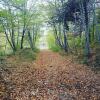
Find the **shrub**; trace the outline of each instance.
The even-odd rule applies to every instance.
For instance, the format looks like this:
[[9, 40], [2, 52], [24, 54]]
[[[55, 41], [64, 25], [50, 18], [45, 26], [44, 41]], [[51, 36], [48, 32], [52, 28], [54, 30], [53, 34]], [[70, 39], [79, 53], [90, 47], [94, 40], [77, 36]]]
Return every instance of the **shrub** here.
[[62, 49], [56, 44], [54, 35], [52, 34], [48, 34], [47, 39], [49, 49], [55, 52], [58, 52]]
[[36, 59], [36, 52], [32, 50], [29, 48], [24, 48], [26, 49], [19, 50], [15, 53], [15, 57], [19, 59], [17, 60], [24, 61], [31, 61]]

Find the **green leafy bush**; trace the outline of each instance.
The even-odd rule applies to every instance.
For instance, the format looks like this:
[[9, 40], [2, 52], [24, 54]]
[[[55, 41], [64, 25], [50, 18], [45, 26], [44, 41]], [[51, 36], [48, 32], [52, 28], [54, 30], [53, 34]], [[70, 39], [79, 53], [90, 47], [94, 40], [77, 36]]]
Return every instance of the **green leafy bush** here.
[[15, 53], [15, 57], [16, 56], [22, 61], [31, 61], [36, 59], [36, 52], [30, 49], [31, 48], [26, 48], [21, 50], [20, 50]]
[[48, 34], [47, 39], [49, 49], [55, 52], [58, 52], [62, 49], [56, 44], [55, 39], [53, 34]]

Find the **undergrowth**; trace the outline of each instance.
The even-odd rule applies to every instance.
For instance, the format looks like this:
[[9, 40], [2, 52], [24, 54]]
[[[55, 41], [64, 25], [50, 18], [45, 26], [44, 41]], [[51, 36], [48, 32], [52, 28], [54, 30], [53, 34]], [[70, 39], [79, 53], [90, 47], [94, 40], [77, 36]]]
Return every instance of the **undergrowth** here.
[[56, 43], [55, 36], [54, 38], [53, 34], [48, 34], [47, 39], [49, 49], [53, 51], [54, 52], [59, 52], [61, 50], [60, 45], [59, 47]]
[[9, 57], [13, 57], [11, 56], [15, 57], [18, 62], [21, 62], [26, 61], [24, 62], [32, 61], [36, 59], [36, 56], [39, 51], [40, 50], [36, 49], [33, 50], [29, 48], [24, 48], [24, 49], [16, 51], [14, 54], [9, 55]]

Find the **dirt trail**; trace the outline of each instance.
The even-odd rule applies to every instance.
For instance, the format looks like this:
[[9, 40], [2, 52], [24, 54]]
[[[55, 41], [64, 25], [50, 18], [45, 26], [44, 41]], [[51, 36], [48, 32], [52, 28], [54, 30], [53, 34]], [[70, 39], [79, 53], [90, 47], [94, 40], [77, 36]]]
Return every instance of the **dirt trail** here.
[[10, 92], [9, 95], [9, 99], [3, 99], [3, 96], [1, 100], [100, 100], [100, 79], [99, 75], [96, 74], [87, 67], [79, 64], [74, 63], [70, 58], [61, 56], [57, 53], [56, 53], [49, 51], [41, 51], [38, 56], [36, 61], [28, 63], [27, 62], [16, 64], [18, 65], [13, 64], [13, 68], [10, 69], [12, 73], [8, 76], [10, 77], [5, 76], [6, 80], [11, 84], [8, 88]]

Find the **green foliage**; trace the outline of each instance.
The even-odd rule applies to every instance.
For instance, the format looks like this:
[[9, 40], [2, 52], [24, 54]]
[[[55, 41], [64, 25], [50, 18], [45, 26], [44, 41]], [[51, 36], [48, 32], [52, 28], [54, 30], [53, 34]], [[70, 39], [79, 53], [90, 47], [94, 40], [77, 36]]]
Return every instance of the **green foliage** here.
[[55, 40], [54, 35], [49, 33], [47, 37], [47, 41], [48, 43], [49, 49], [55, 52], [58, 52], [62, 49], [56, 44]]
[[97, 20], [99, 24], [100, 22], [100, 10], [98, 10], [97, 12], [98, 16], [97, 14]]
[[18, 58], [18, 60], [23, 61], [32, 61], [36, 59], [36, 52], [35, 52], [29, 48], [25, 48], [25, 49], [20, 50], [15, 53], [15, 56], [18, 56], [15, 58]]
[[75, 48], [73, 47], [82, 48], [84, 47], [85, 37], [83, 36], [79, 37], [81, 36], [77, 36], [75, 37], [71, 35], [69, 35], [68, 38], [68, 42], [70, 47]]
[[5, 52], [1, 50], [0, 51], [0, 57], [5, 56]]

